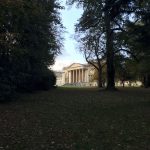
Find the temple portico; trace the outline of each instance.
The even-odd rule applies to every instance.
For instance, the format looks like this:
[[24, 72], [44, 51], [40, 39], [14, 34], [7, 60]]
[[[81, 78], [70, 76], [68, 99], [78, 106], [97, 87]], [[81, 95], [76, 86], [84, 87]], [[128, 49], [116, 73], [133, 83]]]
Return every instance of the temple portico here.
[[80, 69], [68, 70], [69, 78], [69, 83], [75, 83], [82, 82], [86, 82], [86, 75], [85, 77], [86, 73], [85, 74], [86, 70], [83, 68]]
[[[89, 86], [97, 86], [97, 81], [93, 81], [93, 77], [94, 73], [93, 67], [92, 67], [88, 64], [87, 64], [74, 63], [67, 67], [64, 67], [63, 70], [62, 74], [60, 78], [57, 78], [59, 79], [61, 78], [62, 80], [61, 85], [72, 86], [78, 86], [82, 87]], [[58, 81], [59, 83], [59, 80]]]
[[64, 84], [68, 84], [83, 83], [88, 83], [89, 81], [89, 66], [88, 64], [84, 65], [86, 64], [73, 63], [73, 64], [69, 66], [64, 68], [63, 71], [63, 78]]

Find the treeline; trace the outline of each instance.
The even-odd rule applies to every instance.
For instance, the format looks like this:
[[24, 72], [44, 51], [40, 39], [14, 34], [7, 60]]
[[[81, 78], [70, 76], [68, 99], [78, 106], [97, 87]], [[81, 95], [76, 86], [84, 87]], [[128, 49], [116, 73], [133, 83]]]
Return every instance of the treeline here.
[[150, 0], [88, 0], [68, 0], [68, 5], [72, 5], [76, 3], [78, 7], [83, 7], [83, 13], [81, 17], [76, 25], [76, 32], [80, 50], [84, 55], [88, 63], [92, 65], [96, 68], [99, 80], [99, 87], [102, 87], [102, 83], [105, 77], [106, 78], [107, 84], [107, 90], [115, 90], [115, 81], [119, 79], [123, 81], [126, 80], [135, 80], [140, 79], [145, 87], [149, 87], [150, 85], [150, 29]]
[[56, 81], [56, 77], [52, 71], [48, 69], [48, 66], [53, 64], [56, 55], [60, 53], [60, 48], [62, 43], [61, 32], [63, 28], [59, 14], [59, 9], [63, 9], [56, 0], [1, 0], [0, 3], [0, 100], [8, 100], [17, 92], [31, 92], [37, 90], [46, 90], [54, 86]]

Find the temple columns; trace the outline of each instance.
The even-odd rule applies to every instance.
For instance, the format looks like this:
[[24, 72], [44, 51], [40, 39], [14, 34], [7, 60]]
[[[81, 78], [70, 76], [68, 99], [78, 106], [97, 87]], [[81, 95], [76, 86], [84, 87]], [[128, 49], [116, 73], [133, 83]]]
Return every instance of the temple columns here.
[[84, 82], [84, 70], [82, 68], [82, 82]]
[[77, 70], [72, 70], [68, 72], [69, 74], [69, 83], [74, 83], [81, 82], [85, 82], [86, 77], [85, 79], [85, 77], [86, 73], [85, 75], [85, 70], [83, 69], [75, 69]]
[[78, 79], [77, 70], [75, 71], [76, 73], [76, 82], [78, 82]]
[[74, 73], [74, 69], [73, 72], [73, 84], [75, 80], [74, 81], [75, 78]]
[[79, 82], [81, 82], [81, 73], [79, 68]]
[[68, 72], [69, 76], [69, 83], [71, 83], [71, 71]]

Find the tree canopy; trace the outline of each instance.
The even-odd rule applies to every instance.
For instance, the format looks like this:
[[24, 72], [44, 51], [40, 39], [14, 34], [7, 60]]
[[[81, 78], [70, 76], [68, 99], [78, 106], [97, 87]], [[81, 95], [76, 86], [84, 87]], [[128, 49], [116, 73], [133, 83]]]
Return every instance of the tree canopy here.
[[141, 20], [142, 20], [142, 16], [143, 16], [149, 13], [149, 2], [145, 0], [144, 1], [134, 0], [125, 0], [127, 1], [121, 0], [68, 0], [68, 4], [71, 5], [75, 3], [76, 3], [78, 7], [82, 7], [84, 11], [76, 26], [76, 32], [86, 36], [88, 33], [93, 34], [97, 32], [100, 34], [104, 34], [105, 36], [106, 59], [107, 67], [107, 90], [111, 90], [115, 89], [115, 56], [118, 52], [119, 53], [130, 56], [135, 56], [135, 51], [134, 53], [131, 49], [131, 45], [129, 48], [129, 44], [125, 46], [123, 43], [124, 39], [121, 40], [123, 41], [118, 40], [118, 34], [123, 32], [126, 36], [127, 34], [127, 25], [130, 21], [133, 24], [135, 24]]
[[62, 8], [57, 0], [49, 0], [45, 1], [41, 0], [33, 0], [35, 1], [27, 0], [15, 0], [11, 1], [7, 0], [2, 0], [0, 3], [0, 81], [1, 85], [0, 89], [4, 89], [5, 86], [7, 88], [3, 91], [29, 90], [33, 90], [39, 88], [44, 89], [41, 87], [45, 85], [42, 84], [46, 84], [48, 76], [51, 78], [55, 78], [52, 72], [48, 70], [48, 66], [53, 64], [55, 59], [56, 55], [60, 53], [60, 51], [62, 44], [62, 39], [61, 34], [63, 30], [63, 26], [61, 22], [59, 11]]

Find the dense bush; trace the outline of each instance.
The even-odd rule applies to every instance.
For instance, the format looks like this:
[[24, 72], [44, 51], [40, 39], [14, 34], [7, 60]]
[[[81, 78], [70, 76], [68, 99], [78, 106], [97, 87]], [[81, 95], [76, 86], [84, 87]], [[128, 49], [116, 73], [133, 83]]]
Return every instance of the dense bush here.
[[18, 73], [14, 81], [14, 83], [16, 86], [17, 93], [18, 92], [32, 92], [34, 90], [32, 86], [32, 81], [33, 83], [32, 79], [32, 75], [28, 73]]
[[38, 81], [41, 81], [36, 83], [38, 83], [37, 88], [40, 90], [47, 90], [54, 87], [56, 83], [56, 77], [54, 73], [52, 71], [48, 70], [43, 74], [42, 74], [40, 78], [42, 78]]
[[11, 86], [11, 85], [6, 83], [0, 82], [0, 101], [7, 101], [11, 100], [14, 95], [15, 91], [15, 86]]
[[13, 84], [12, 77], [10, 74], [9, 75], [7, 71], [6, 73], [2, 67], [0, 67], [0, 101], [4, 101], [8, 100], [7, 101], [11, 99], [13, 96], [15, 92], [16, 86]]
[[16, 92], [33, 92], [37, 90], [48, 90], [54, 87], [56, 83], [56, 78], [54, 74], [51, 70], [47, 69], [43, 70], [45, 71], [36, 72], [35, 74], [35, 72], [31, 74], [27, 73], [19, 73], [15, 75], [11, 72], [7, 72], [7, 74], [1, 67], [0, 72], [0, 101], [2, 101], [11, 100]]
[[46, 71], [35, 72], [31, 74], [23, 73], [18, 74], [16, 82], [17, 91], [20, 92], [32, 92], [36, 90], [48, 90], [53, 87], [56, 83], [56, 78], [53, 72], [52, 71], [47, 69]]
[[32, 92], [36, 90], [47, 90], [54, 86], [56, 79], [53, 72], [48, 69], [48, 65], [49, 66], [53, 65], [55, 57], [60, 53], [60, 49], [62, 45], [62, 41], [61, 34], [63, 30], [63, 27], [59, 13], [59, 10], [62, 8], [57, 0], [37, 1], [31, 1], [23, 0], [19, 1], [17, 0], [9, 1], [3, 0], [0, 3], [0, 99], [6, 100], [11, 98], [15, 92]]

